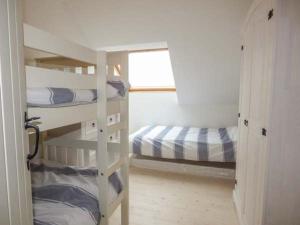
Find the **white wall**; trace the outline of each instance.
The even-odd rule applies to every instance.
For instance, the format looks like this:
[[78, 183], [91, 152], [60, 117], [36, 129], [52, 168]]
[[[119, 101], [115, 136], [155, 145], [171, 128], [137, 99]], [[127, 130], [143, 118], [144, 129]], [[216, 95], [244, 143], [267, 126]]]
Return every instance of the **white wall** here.
[[[173, 121], [179, 122], [183, 121], [210, 126], [237, 123], [232, 120], [236, 118], [238, 101], [240, 60], [240, 31], [244, 18], [252, 0], [163, 0], [157, 1], [143, 0], [118, 1], [114, 0], [25, 0], [25, 21], [31, 24], [96, 49], [117, 46], [124, 50], [128, 46], [147, 43], [167, 43], [170, 53], [179, 103], [183, 105], [194, 105], [183, 111], [183, 107], [173, 103], [173, 98], [167, 95], [163, 95], [157, 99], [165, 102], [174, 116]], [[150, 105], [147, 105], [138, 100], [142, 95], [132, 99], [131, 110], [137, 120], [136, 124], [143, 124], [148, 121], [149, 117], [143, 118], [132, 109], [143, 108], [154, 108]], [[162, 118], [160, 123], [168, 122], [168, 118]], [[199, 117], [197, 109], [202, 110]], [[154, 101], [146, 100], [150, 102], [154, 105]]]
[[236, 104], [230, 105], [224, 105], [220, 104], [216, 105], [205, 104], [197, 105], [182, 105], [178, 104], [177, 97], [175, 92], [150, 93], [144, 92], [131, 92], [129, 96], [129, 104], [130, 116], [129, 120], [130, 128], [130, 134], [143, 126], [151, 124], [170, 125], [192, 126], [207, 127], [222, 127], [236, 125], [237, 123], [237, 117], [238, 107]]

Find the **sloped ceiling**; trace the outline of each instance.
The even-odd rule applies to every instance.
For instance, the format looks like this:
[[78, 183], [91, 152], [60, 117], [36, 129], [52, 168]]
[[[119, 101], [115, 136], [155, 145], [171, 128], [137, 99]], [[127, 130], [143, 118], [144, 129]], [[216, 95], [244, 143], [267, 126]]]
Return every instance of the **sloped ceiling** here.
[[184, 104], [216, 104], [233, 105], [238, 103], [240, 52], [240, 32], [243, 20], [252, 0], [162, 0], [158, 1], [148, 0], [90, 0], [86, 1], [80, 0], [25, 0], [24, 9], [24, 20], [28, 23], [84, 45], [96, 49], [118, 46], [142, 45], [149, 43], [167, 43], [170, 53], [179, 103]]

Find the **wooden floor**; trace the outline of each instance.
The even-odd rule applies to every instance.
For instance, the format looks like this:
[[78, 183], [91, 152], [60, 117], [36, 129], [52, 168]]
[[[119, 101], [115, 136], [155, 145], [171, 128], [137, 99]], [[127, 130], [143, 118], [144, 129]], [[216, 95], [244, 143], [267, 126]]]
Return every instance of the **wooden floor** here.
[[[130, 225], [238, 225], [232, 198], [232, 192], [234, 185], [234, 181], [220, 179], [200, 177], [181, 175], [169, 173], [159, 172], [142, 169], [131, 168], [130, 175]], [[110, 221], [110, 225], [116, 225], [120, 224], [119, 219], [120, 213], [118, 209], [112, 217]]]

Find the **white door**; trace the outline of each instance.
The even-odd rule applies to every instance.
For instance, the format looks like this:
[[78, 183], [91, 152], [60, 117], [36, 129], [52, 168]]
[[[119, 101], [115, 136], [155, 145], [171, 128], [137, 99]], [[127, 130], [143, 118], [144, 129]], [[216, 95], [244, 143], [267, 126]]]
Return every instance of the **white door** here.
[[247, 157], [248, 133], [248, 129], [247, 122], [249, 119], [249, 112], [250, 100], [251, 88], [250, 84], [251, 82], [252, 48], [252, 26], [248, 26], [244, 33], [243, 51], [242, 60], [241, 76], [240, 87], [240, 104], [239, 132], [239, 136], [237, 156], [237, 160], [236, 164], [237, 168], [236, 177], [237, 181], [236, 188], [236, 193], [238, 202], [240, 209], [240, 213], [244, 213], [245, 203], [246, 181]]
[[245, 208], [245, 220], [247, 225], [259, 225], [261, 224], [263, 197], [263, 189], [264, 183], [266, 144], [266, 138], [263, 134], [263, 128], [266, 128], [267, 120], [266, 122], [268, 107], [268, 98], [269, 94], [268, 85], [270, 82], [269, 77], [270, 61], [269, 59], [271, 51], [270, 52], [271, 45], [269, 45], [272, 33], [270, 31], [271, 24], [267, 17], [272, 4], [268, 1], [263, 1], [253, 14], [252, 21], [253, 33], [251, 34], [253, 42], [252, 47], [251, 83], [250, 107], [249, 114], [248, 140], [247, 157], [246, 185]]
[[23, 44], [22, 21], [22, 10], [21, 1], [15, 0], [0, 0], [0, 225], [32, 225], [32, 204], [31, 195], [30, 174], [26, 167], [26, 157], [28, 153], [28, 137], [27, 133], [24, 129], [24, 113], [26, 109], [25, 96], [25, 81], [23, 59]]

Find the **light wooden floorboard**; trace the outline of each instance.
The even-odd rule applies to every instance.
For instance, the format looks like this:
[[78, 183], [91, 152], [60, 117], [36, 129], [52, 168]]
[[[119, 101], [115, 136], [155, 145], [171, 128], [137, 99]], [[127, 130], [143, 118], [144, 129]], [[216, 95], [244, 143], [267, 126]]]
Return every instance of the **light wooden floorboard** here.
[[[204, 177], [191, 176], [152, 171], [143, 169], [130, 168], [130, 225], [220, 225], [238, 225], [238, 221], [236, 216], [232, 198], [232, 192], [234, 185], [233, 181], [228, 180]], [[117, 210], [110, 220], [110, 225], [119, 225], [120, 212]]]

